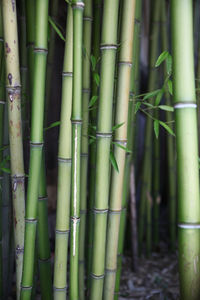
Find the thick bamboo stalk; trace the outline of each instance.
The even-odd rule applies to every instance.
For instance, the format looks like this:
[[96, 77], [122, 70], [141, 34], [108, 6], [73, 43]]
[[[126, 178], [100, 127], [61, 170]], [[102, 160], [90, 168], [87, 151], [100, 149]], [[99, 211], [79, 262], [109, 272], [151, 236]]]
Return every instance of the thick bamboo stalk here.
[[[170, 247], [172, 251], [174, 251], [176, 246], [176, 190], [176, 172], [175, 149], [175, 144], [173, 136], [168, 134], [167, 137], [167, 148], [168, 170], [168, 184], [169, 210], [169, 223], [170, 243]], [[166, 5], [165, 0], [163, 0], [162, 3], [162, 21], [161, 25], [162, 39], [162, 50], [164, 51], [168, 51], [169, 47], [168, 37], [167, 32], [167, 22]], [[169, 121], [169, 127], [170, 125], [173, 130], [173, 123], [171, 123], [174, 119], [174, 114], [171, 112], [166, 112], [166, 118], [168, 123]], [[165, 94], [166, 100], [166, 104], [170, 106], [171, 104], [171, 99], [170, 95], [168, 91], [167, 90]], [[167, 68], [165, 63], [164, 68], [164, 72], [165, 78], [167, 75]]]
[[110, 149], [112, 134], [112, 113], [113, 99], [114, 85], [115, 65], [117, 45], [117, 26], [118, 18], [119, 0], [104, 0], [101, 46], [102, 55], [101, 64], [100, 91], [98, 115], [97, 131], [96, 135], [97, 141], [95, 188], [94, 213], [93, 251], [91, 273], [91, 281], [90, 300], [96, 299], [94, 300], [102, 299], [105, 267], [105, 255], [106, 239], [107, 219], [110, 175], [110, 163], [109, 159], [110, 155]]
[[81, 187], [80, 191], [81, 195], [80, 200], [80, 228], [79, 251], [79, 296], [80, 300], [85, 299], [85, 248], [86, 226], [87, 202], [87, 189], [88, 167], [88, 128], [89, 112], [90, 88], [90, 63], [91, 51], [92, 29], [92, 0], [85, 0], [85, 6], [83, 20], [83, 45], [84, 49], [83, 64], [83, 75], [84, 73], [82, 84], [82, 105], [83, 125], [82, 129], [81, 152]]
[[[151, 200], [151, 188], [152, 166], [152, 118], [148, 117], [146, 121], [145, 143], [144, 148], [143, 171], [141, 187], [141, 192], [139, 212], [139, 225], [138, 232], [139, 254], [141, 254], [144, 235], [145, 221], [146, 216], [146, 235], [147, 243], [146, 247], [147, 255], [150, 255], [151, 249], [151, 209], [152, 205]], [[150, 51], [149, 55], [150, 59], [149, 66], [149, 73], [148, 92], [155, 90], [156, 80], [156, 71], [155, 66], [156, 60], [158, 56], [158, 36], [159, 32], [160, 8], [160, 0], [154, 0], [153, 4], [152, 15], [152, 23], [150, 35]]]
[[124, 169], [125, 165], [126, 151], [119, 146], [127, 147], [127, 133], [128, 111], [130, 84], [132, 61], [132, 50], [133, 40], [134, 24], [135, 0], [124, 0], [122, 7], [122, 14], [121, 31], [120, 42], [121, 46], [119, 54], [118, 70], [117, 93], [115, 119], [115, 125], [120, 124], [124, 124], [116, 130], [114, 136], [114, 154], [118, 165], [119, 171], [112, 169], [110, 199], [108, 221], [106, 257], [106, 261], [105, 265], [106, 271], [104, 287], [104, 299], [114, 299], [115, 280], [117, 267], [117, 259], [118, 239], [120, 223], [120, 218], [122, 202], [122, 198], [124, 178]]
[[6, 87], [8, 104], [9, 120], [9, 135], [10, 143], [11, 165], [12, 187], [13, 198], [14, 228], [16, 262], [16, 275], [17, 299], [19, 299], [22, 270], [22, 266], [24, 247], [24, 213], [25, 207], [24, 174], [23, 153], [21, 119], [21, 87], [19, 66], [18, 41], [16, 7], [15, 1], [2, 1], [3, 20], [4, 30], [5, 48], [6, 70]]
[[79, 245], [79, 238], [80, 216], [80, 179], [81, 171], [80, 173], [81, 161], [81, 140], [82, 118], [82, 42], [83, 20], [83, 16], [84, 4], [82, 1], [72, 0], [73, 18], [73, 76], [72, 109], [72, 114], [71, 118], [72, 124], [72, 181], [71, 186], [72, 190], [71, 201], [71, 224], [70, 247], [70, 300], [79, 300], [78, 275], [78, 267]]
[[62, 96], [61, 111], [59, 140], [58, 161], [58, 191], [57, 200], [56, 223], [55, 259], [54, 270], [54, 300], [66, 299], [67, 277], [68, 242], [69, 238], [70, 222], [70, 217], [71, 173], [71, 117], [72, 95], [72, 83], [73, 69], [72, 62], [73, 52], [72, 54], [73, 46], [73, 28], [72, 9], [70, 5], [68, 5], [68, 10], [66, 26], [66, 43], [65, 48], [62, 81]]
[[[90, 171], [89, 176], [90, 174], [89, 183], [89, 205], [88, 203], [89, 211], [89, 224], [88, 245], [87, 264], [88, 282], [88, 286], [90, 281], [91, 264], [92, 258], [92, 250], [93, 228], [93, 206], [95, 194], [95, 183], [96, 161], [96, 141], [93, 141], [90, 147], [89, 163]], [[96, 64], [92, 76], [92, 81], [91, 98], [96, 96], [98, 96], [98, 86], [94, 76], [96, 72], [99, 74], [100, 47], [101, 26], [102, 8], [102, 0], [94, 0], [93, 3], [93, 19], [92, 42], [92, 54], [95, 59]], [[90, 123], [92, 127], [95, 127], [97, 122], [97, 108], [93, 108], [90, 112]], [[97, 101], [96, 103], [98, 103], [98, 99]]]
[[23, 268], [23, 272], [21, 294], [21, 299], [30, 299], [33, 282], [34, 256], [35, 250], [35, 240], [36, 234], [38, 199], [39, 178], [41, 167], [42, 158], [43, 138], [44, 103], [46, 70], [47, 49], [48, 17], [48, 0], [38, 1], [36, 3], [36, 36], [35, 40], [34, 83], [33, 88], [32, 109], [31, 132], [30, 162], [27, 198], [26, 216], [25, 223], [26, 221], [25, 234], [25, 247]]
[[180, 295], [181, 299], [190, 299], [195, 300], [200, 298], [200, 288], [199, 284], [200, 278], [200, 212], [199, 189], [198, 147], [197, 130], [197, 120], [194, 69], [193, 46], [193, 11], [192, 7], [193, 1], [189, 0], [172, 0], [171, 4], [172, 14], [171, 18], [172, 22], [173, 70], [174, 89], [173, 100], [174, 100], [177, 150], [177, 167], [178, 189], [178, 228], [179, 250], [179, 267], [180, 289]]

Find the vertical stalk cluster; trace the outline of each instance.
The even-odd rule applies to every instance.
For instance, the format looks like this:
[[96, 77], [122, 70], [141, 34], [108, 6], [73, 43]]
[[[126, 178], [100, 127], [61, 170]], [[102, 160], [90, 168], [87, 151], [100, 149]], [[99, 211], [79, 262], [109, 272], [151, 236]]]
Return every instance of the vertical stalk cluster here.
[[122, 203], [123, 190], [125, 161], [126, 157], [126, 152], [121, 146], [126, 148], [127, 144], [127, 128], [128, 116], [129, 96], [132, 60], [132, 50], [133, 40], [134, 24], [135, 0], [124, 0], [122, 8], [122, 14], [121, 31], [120, 42], [121, 46], [119, 55], [118, 68], [117, 94], [116, 101], [115, 125], [124, 124], [115, 130], [114, 137], [114, 153], [118, 166], [119, 171], [112, 169], [109, 209], [108, 221], [106, 253], [106, 261], [105, 265], [106, 271], [104, 287], [104, 299], [112, 299], [114, 296], [115, 283], [117, 264], [117, 258], [118, 240], [120, 224], [120, 219]]
[[178, 201], [178, 225], [179, 257], [180, 291], [181, 299], [200, 299], [200, 289], [199, 285], [200, 275], [200, 231], [199, 233], [200, 224], [199, 180], [198, 157], [197, 123], [195, 87], [193, 48], [193, 1], [189, 0], [172, 0], [171, 4], [172, 14], [172, 29], [173, 63], [174, 95], [173, 96], [175, 113], [177, 156]]
[[114, 86], [115, 65], [117, 45], [117, 28], [119, 1], [117, 0], [105, 0], [103, 10], [101, 48], [102, 54], [101, 63], [100, 84], [98, 116], [96, 137], [97, 142], [95, 188], [94, 211], [93, 250], [91, 272], [91, 282], [90, 299], [96, 299], [94, 300], [102, 299], [105, 267], [105, 253], [106, 239], [107, 219], [110, 175], [110, 163], [109, 159], [112, 134], [112, 110]]
[[72, 103], [72, 114], [71, 118], [72, 124], [72, 172], [71, 187], [72, 191], [71, 196], [71, 224], [70, 247], [70, 300], [79, 300], [78, 276], [78, 272], [79, 238], [80, 216], [80, 188], [81, 146], [81, 139], [82, 117], [82, 42], [83, 20], [83, 16], [84, 4], [82, 1], [72, 0], [73, 18], [73, 80]]
[[34, 54], [35, 55], [34, 64], [34, 82], [33, 86], [32, 109], [30, 148], [30, 160], [29, 171], [28, 186], [26, 207], [25, 228], [25, 245], [24, 254], [23, 271], [21, 293], [21, 299], [30, 299], [33, 282], [34, 259], [37, 218], [39, 178], [41, 167], [43, 143], [43, 131], [44, 109], [45, 82], [46, 74], [47, 47], [48, 17], [48, 0], [41, 1], [37, 0], [36, 3], [36, 30]]
[[73, 28], [72, 9], [70, 5], [68, 5], [68, 10], [66, 26], [66, 42], [64, 56], [64, 60], [62, 78], [62, 98], [61, 109], [59, 141], [58, 160], [58, 183], [57, 206], [56, 217], [55, 250], [54, 275], [54, 299], [66, 299], [67, 287], [67, 269], [68, 247], [70, 224], [70, 205], [71, 187], [70, 189], [71, 181], [71, 117], [72, 95], [73, 65], [72, 66], [73, 48]]
[[25, 202], [24, 179], [23, 147], [22, 142], [21, 110], [21, 88], [19, 64], [18, 41], [17, 25], [16, 6], [15, 1], [8, 1], [2, 1], [3, 23], [4, 31], [5, 49], [6, 71], [6, 89], [8, 105], [9, 125], [10, 155], [11, 153], [11, 169], [12, 187], [13, 207], [14, 229], [16, 265], [16, 275], [17, 299], [19, 299], [21, 281], [24, 246], [24, 220]]

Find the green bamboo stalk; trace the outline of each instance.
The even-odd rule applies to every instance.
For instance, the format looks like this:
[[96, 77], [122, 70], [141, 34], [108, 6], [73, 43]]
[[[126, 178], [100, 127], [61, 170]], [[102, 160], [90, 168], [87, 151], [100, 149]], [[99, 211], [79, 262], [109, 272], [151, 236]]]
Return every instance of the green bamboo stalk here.
[[54, 271], [54, 300], [66, 299], [67, 276], [68, 241], [69, 239], [70, 221], [70, 196], [71, 188], [70, 190], [71, 180], [71, 117], [72, 95], [72, 84], [73, 68], [72, 64], [73, 48], [73, 27], [72, 10], [70, 5], [68, 5], [68, 10], [66, 26], [66, 41], [64, 59], [62, 81], [62, 96], [61, 111], [59, 140], [58, 161], [58, 190], [57, 201], [56, 224], [55, 258]]
[[[89, 188], [89, 205], [88, 203], [89, 211], [89, 223], [88, 246], [88, 256], [87, 263], [88, 283], [88, 287], [89, 287], [91, 267], [92, 255], [92, 249], [93, 227], [93, 206], [95, 194], [95, 183], [96, 161], [96, 141], [94, 141], [90, 146], [89, 165], [90, 169]], [[92, 54], [95, 59], [95, 63], [96, 63], [95, 67], [93, 71], [92, 78], [91, 98], [98, 96], [98, 87], [97, 83], [95, 79], [95, 73], [99, 73], [100, 46], [101, 26], [102, 4], [102, 0], [94, 0], [93, 3], [93, 19], [92, 42]], [[97, 117], [97, 108], [93, 108], [90, 113], [90, 123], [92, 127], [96, 127]]]
[[85, 300], [85, 248], [86, 226], [87, 202], [87, 189], [88, 167], [88, 132], [89, 110], [90, 90], [90, 62], [91, 52], [92, 30], [92, 0], [85, 0], [85, 6], [83, 20], [83, 45], [84, 49], [83, 64], [83, 75], [84, 73], [82, 84], [82, 106], [83, 124], [82, 129], [81, 152], [81, 185], [80, 192], [81, 196], [80, 201], [80, 227], [79, 250], [79, 296], [80, 300]]
[[123, 193], [122, 204], [122, 208], [120, 220], [120, 226], [118, 246], [118, 256], [115, 290], [115, 300], [117, 300], [119, 292], [122, 263], [122, 258], [124, 243], [126, 223], [127, 207], [129, 195], [129, 188], [130, 164], [133, 159], [134, 155], [134, 144], [135, 119], [135, 115], [134, 111], [135, 103], [134, 95], [137, 95], [139, 91], [139, 68], [140, 46], [140, 39], [141, 23], [142, 1], [136, 0], [135, 9], [135, 19], [133, 39], [133, 50], [132, 57], [133, 63], [131, 71], [130, 95], [129, 100], [128, 116], [127, 133], [127, 148], [133, 151], [133, 152], [133, 153], [126, 152], [126, 157], [124, 177]]
[[[150, 255], [151, 249], [151, 209], [152, 205], [151, 200], [151, 194], [152, 160], [152, 118], [148, 117], [146, 121], [145, 145], [144, 148], [143, 171], [142, 175], [141, 192], [139, 212], [139, 225], [138, 232], [139, 254], [141, 254], [144, 234], [145, 220], [145, 216], [147, 221], [146, 228], [146, 249], [147, 255]], [[160, 13], [160, 0], [154, 0], [153, 4], [152, 13], [152, 23], [150, 35], [151, 36], [150, 45], [150, 51], [149, 56], [150, 60], [149, 65], [149, 75], [148, 90], [149, 92], [154, 90], [156, 85], [156, 74], [157, 70], [155, 68], [156, 58], [157, 60], [158, 41]]]
[[195, 87], [193, 47], [193, 14], [192, 5], [193, 1], [189, 0], [172, 0], [171, 5], [172, 13], [171, 17], [172, 23], [172, 40], [174, 93], [173, 96], [175, 112], [176, 137], [177, 153], [177, 167], [178, 189], [178, 228], [179, 250], [179, 267], [180, 289], [180, 295], [181, 299], [191, 299], [195, 300], [200, 298], [200, 288], [199, 284], [200, 278], [200, 231], [199, 233], [200, 224], [199, 180], [198, 156], [197, 121]]
[[82, 1], [72, 0], [73, 18], [73, 76], [72, 113], [71, 122], [72, 120], [72, 181], [71, 186], [72, 190], [71, 203], [71, 224], [70, 247], [70, 300], [79, 300], [78, 275], [78, 266], [79, 244], [79, 237], [80, 215], [80, 182], [81, 152], [81, 139], [82, 117], [82, 49], [82, 41], [83, 19], [83, 14], [84, 4]]
[[46, 74], [47, 46], [48, 20], [48, 0], [41, 1], [37, 0], [36, 3], [36, 36], [35, 41], [34, 82], [33, 88], [32, 109], [31, 132], [30, 163], [28, 184], [26, 216], [25, 223], [26, 221], [25, 231], [25, 247], [23, 267], [23, 271], [21, 293], [21, 299], [30, 299], [33, 282], [34, 256], [35, 250], [35, 243], [37, 219], [37, 205], [39, 182], [39, 178], [41, 167], [43, 143], [43, 131], [44, 109], [45, 82]]
[[[25, 2], [26, 8], [26, 31], [27, 51], [28, 66], [29, 72], [28, 71], [29, 78], [29, 90], [31, 91], [33, 90], [34, 72], [33, 73], [34, 67], [34, 59], [35, 53], [34, 55], [35, 39], [35, 34], [36, 30], [35, 23], [35, 1], [30, 0], [26, 0]], [[32, 91], [29, 95], [29, 97], [31, 96], [32, 98]]]
[[18, 41], [16, 7], [15, 1], [10, 1], [2, 0], [3, 21], [4, 29], [5, 49], [6, 71], [6, 87], [8, 104], [9, 122], [9, 135], [10, 143], [11, 165], [12, 188], [13, 198], [14, 228], [16, 262], [16, 283], [17, 299], [19, 299], [22, 270], [22, 268], [24, 241], [24, 212], [25, 208], [24, 177], [23, 151], [22, 140], [21, 115], [21, 87], [19, 66]]
[[114, 136], [114, 153], [118, 166], [119, 171], [112, 169], [110, 199], [108, 221], [106, 257], [106, 261], [105, 266], [106, 270], [104, 286], [104, 299], [114, 299], [115, 280], [117, 267], [117, 259], [118, 241], [122, 200], [124, 177], [124, 171], [126, 155], [126, 151], [120, 147], [127, 147], [127, 129], [128, 115], [129, 97], [131, 73], [132, 61], [132, 51], [134, 27], [135, 0], [123, 0], [121, 30], [120, 42], [121, 46], [119, 54], [118, 70], [117, 93], [115, 119], [115, 125], [120, 124], [124, 124], [116, 130]]
[[112, 113], [113, 99], [114, 85], [115, 65], [117, 45], [117, 26], [118, 18], [119, 0], [104, 0], [101, 46], [102, 56], [101, 65], [100, 91], [97, 130], [96, 136], [97, 138], [97, 143], [95, 187], [94, 212], [93, 251], [91, 273], [91, 283], [90, 300], [96, 299], [94, 300], [102, 299], [105, 263], [105, 253], [106, 239], [107, 219], [109, 190], [110, 172], [110, 163], [109, 159], [110, 155], [110, 149], [112, 134]]
[[[172, 251], [175, 251], [176, 243], [176, 173], [175, 150], [175, 146], [174, 139], [172, 135], [167, 135], [167, 148], [168, 170], [168, 184], [169, 206], [169, 223], [170, 243], [170, 247]], [[166, 5], [164, 0], [162, 2], [162, 22], [161, 26], [162, 34], [162, 50], [164, 51], [168, 51], [169, 47], [168, 37], [167, 30], [167, 24]], [[171, 112], [166, 112], [166, 119], [168, 123], [169, 121], [169, 126], [171, 126], [172, 131], [173, 129], [173, 123], [171, 123], [174, 119], [173, 113]], [[171, 100], [170, 95], [168, 91], [166, 91], [165, 94], [166, 100], [166, 104], [170, 106], [171, 104]], [[167, 75], [167, 67], [165, 63], [164, 68], [164, 72], [166, 78]]]

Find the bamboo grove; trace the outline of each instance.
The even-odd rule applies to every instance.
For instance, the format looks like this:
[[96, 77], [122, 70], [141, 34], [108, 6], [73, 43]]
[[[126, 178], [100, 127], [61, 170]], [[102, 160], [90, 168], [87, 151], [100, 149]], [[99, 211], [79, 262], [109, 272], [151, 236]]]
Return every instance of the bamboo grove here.
[[[165, 238], [169, 252], [178, 251], [180, 299], [200, 300], [200, 231], [199, 166], [200, 124], [199, 110], [200, 100], [200, 36], [199, 32], [200, 14], [195, 12], [200, 8], [199, 0], [35, 0], [0, 0], [0, 230], [0, 299], [14, 299], [21, 300], [36, 299], [73, 300], [118, 300], [120, 296], [120, 280], [123, 269], [123, 254], [131, 252], [133, 270], [137, 273], [138, 257], [150, 257], [153, 251], [158, 251], [161, 238], [161, 227], [165, 225]], [[49, 151], [56, 157], [56, 174], [53, 185], [57, 187], [54, 199], [56, 207], [53, 212], [56, 220], [52, 235], [49, 231], [50, 217], [49, 201], [50, 195], [48, 187]], [[59, 62], [63, 70], [56, 73], [55, 66]], [[163, 211], [167, 211], [165, 224], [161, 221]], [[59, 119], [55, 119], [56, 109], [59, 113]], [[53, 130], [57, 138], [54, 144]]]

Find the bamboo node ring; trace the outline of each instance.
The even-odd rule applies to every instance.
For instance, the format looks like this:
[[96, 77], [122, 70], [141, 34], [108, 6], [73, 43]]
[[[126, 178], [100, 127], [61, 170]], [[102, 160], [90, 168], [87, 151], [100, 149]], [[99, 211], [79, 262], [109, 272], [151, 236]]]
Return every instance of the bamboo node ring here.
[[186, 223], [179, 223], [178, 226], [179, 228], [188, 229], [200, 229], [200, 224], [196, 223], [198, 224]]
[[93, 208], [93, 213], [96, 214], [101, 214], [108, 213], [108, 209], [99, 209]]
[[104, 274], [102, 275], [96, 275], [92, 273], [90, 273], [90, 276], [95, 279], [98, 280], [102, 279], [106, 276]]
[[77, 2], [72, 4], [72, 9], [84, 9], [85, 5], [82, 1], [77, 1]]
[[100, 50], [114, 50], [112, 49], [117, 50], [117, 45], [113, 44], [104, 44], [100, 46]]
[[67, 286], [63, 288], [58, 288], [54, 286], [53, 288], [55, 290], [53, 291], [62, 292], [67, 290]]
[[62, 72], [62, 76], [65, 77], [73, 77], [73, 72]]
[[97, 132], [96, 135], [97, 138], [112, 138], [112, 133], [103, 133]]
[[197, 108], [197, 104], [194, 102], [180, 102], [175, 104], [174, 105], [174, 109], [191, 108]]
[[122, 61], [118, 63], [119, 67], [121, 65], [126, 65], [130, 67], [132, 67], [132, 62], [124, 61]]

